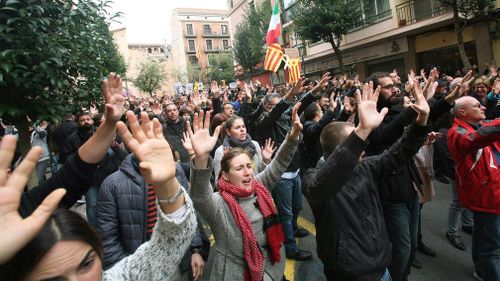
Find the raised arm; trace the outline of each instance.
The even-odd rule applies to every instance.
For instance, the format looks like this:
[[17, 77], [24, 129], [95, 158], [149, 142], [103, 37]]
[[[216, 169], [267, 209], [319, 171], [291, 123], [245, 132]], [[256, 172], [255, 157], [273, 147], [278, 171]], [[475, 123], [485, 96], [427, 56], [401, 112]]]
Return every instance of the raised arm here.
[[281, 177], [286, 170], [289, 164], [292, 159], [298, 145], [301, 131], [303, 127], [301, 123], [298, 115], [298, 111], [301, 105], [300, 101], [294, 105], [292, 113], [292, 129], [278, 150], [278, 151], [273, 159], [262, 172], [256, 175], [256, 179], [260, 181], [266, 188], [271, 189], [274, 185]]

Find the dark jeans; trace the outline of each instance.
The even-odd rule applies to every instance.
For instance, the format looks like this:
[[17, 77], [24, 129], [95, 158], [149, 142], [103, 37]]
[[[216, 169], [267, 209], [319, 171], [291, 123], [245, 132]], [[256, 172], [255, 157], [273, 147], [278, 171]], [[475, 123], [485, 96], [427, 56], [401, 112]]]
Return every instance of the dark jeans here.
[[46, 159], [48, 160], [44, 160], [37, 163], [36, 168], [37, 175], [39, 183], [40, 184], [44, 182], [45, 182], [46, 178], [45, 176], [47, 168], [48, 168], [50, 163], [50, 159]]
[[389, 269], [390, 274], [393, 280], [397, 281], [402, 280], [406, 280], [410, 270], [411, 261], [414, 259], [417, 243], [417, 232], [419, 213], [419, 207], [418, 196], [415, 196], [415, 198], [412, 202], [406, 203], [390, 203], [383, 206], [386, 225], [392, 245], [392, 260]]
[[276, 205], [278, 212], [279, 219], [283, 227], [285, 238], [284, 246], [287, 253], [294, 253], [299, 250], [295, 241], [294, 233], [297, 229], [297, 219], [303, 203], [302, 200], [301, 183], [300, 176], [298, 175], [292, 179], [281, 179], [277, 182], [272, 190], [272, 195]]
[[96, 205], [99, 188], [100, 187], [94, 186], [90, 186], [86, 193], [85, 192], [86, 213], [88, 222], [94, 226], [96, 226]]
[[488, 213], [474, 212], [474, 221], [472, 247], [473, 260], [476, 267], [476, 271], [480, 272], [484, 281], [500, 281], [500, 215], [496, 214]]

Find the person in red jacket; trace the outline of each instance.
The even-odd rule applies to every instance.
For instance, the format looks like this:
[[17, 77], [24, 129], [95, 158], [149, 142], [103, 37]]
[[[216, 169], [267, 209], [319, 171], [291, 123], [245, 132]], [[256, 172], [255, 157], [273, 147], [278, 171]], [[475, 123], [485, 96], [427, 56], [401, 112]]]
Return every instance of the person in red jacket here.
[[485, 108], [474, 97], [466, 96], [456, 100], [452, 113], [455, 117], [454, 123], [448, 134], [448, 145], [450, 153], [456, 164], [457, 189], [460, 202], [466, 207], [472, 210], [474, 214], [473, 241], [473, 249], [472, 253], [477, 275], [482, 276], [484, 281], [500, 280], [500, 146], [500, 118], [488, 122], [484, 121], [486, 117], [484, 112]]

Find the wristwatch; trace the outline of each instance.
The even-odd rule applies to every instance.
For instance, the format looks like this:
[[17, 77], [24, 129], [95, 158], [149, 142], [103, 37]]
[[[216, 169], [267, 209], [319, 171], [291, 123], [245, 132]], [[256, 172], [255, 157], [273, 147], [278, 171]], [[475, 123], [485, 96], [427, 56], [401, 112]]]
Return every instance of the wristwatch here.
[[201, 254], [202, 250], [202, 248], [200, 247], [195, 247], [191, 248], [191, 253], [194, 254]]
[[179, 186], [179, 190], [173, 196], [165, 198], [166, 199], [162, 199], [158, 197], [157, 198], [159, 203], [164, 203], [171, 204], [175, 203], [180, 196], [183, 192], [182, 189], [184, 188], [181, 186]]

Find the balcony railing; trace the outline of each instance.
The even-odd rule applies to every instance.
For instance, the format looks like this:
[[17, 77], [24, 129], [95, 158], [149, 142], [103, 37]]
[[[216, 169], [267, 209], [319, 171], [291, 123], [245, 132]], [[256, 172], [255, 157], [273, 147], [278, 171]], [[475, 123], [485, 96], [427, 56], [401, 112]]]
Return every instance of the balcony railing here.
[[228, 37], [230, 36], [228, 32], [224, 33], [211, 31], [203, 31], [202, 36], [205, 37]]
[[222, 52], [227, 52], [231, 51], [230, 48], [230, 46], [227, 46], [226, 48], [218, 46], [216, 47], [210, 48], [210, 49], [205, 47], [204, 51], [207, 53]]
[[184, 31], [184, 37], [189, 38], [196, 37], [196, 32], [194, 31], [190, 32]]
[[398, 18], [398, 25], [402, 26], [415, 23], [419, 21], [445, 14], [451, 12], [451, 8], [444, 7], [440, 5], [439, 1], [435, 0], [418, 1], [415, 4], [415, 0], [411, 0], [400, 4], [396, 6], [396, 11]]
[[186, 51], [186, 53], [191, 54], [195, 54], [196, 53], [196, 49], [189, 49], [189, 47]]
[[389, 10], [383, 11], [377, 14], [368, 16], [366, 17], [360, 21], [356, 22], [353, 26], [353, 30], [364, 28], [386, 19], [390, 18], [392, 14], [390, 8]]

